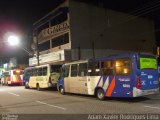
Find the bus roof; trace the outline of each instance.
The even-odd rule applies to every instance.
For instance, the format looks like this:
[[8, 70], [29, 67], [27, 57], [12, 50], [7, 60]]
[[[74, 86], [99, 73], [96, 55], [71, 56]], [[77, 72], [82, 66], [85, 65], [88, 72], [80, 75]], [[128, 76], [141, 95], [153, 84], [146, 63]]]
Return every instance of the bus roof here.
[[153, 54], [149, 53], [142, 53], [132, 52], [134, 53], [129, 53], [115, 54], [109, 55], [105, 57], [99, 58], [94, 59], [97, 61], [98, 60], [104, 60], [108, 59], [109, 60], [119, 58], [123, 58], [127, 57], [125, 58], [129, 57], [129, 58], [133, 56], [142, 55], [148, 55], [157, 57]]
[[45, 64], [45, 65], [33, 66], [25, 68], [26, 69], [30, 69], [35, 68], [48, 66], [50, 64]]
[[74, 61], [63, 64], [65, 65], [69, 65], [74, 64], [85, 63], [89, 61], [93, 61], [106, 60], [110, 60], [120, 58], [130, 58], [134, 56], [143, 55], [155, 56], [156, 57], [154, 54], [148, 53], [144, 53], [140, 52], [142, 53], [134, 52], [130, 52], [128, 53], [114, 54], [109, 55], [105, 57], [98, 58], [94, 59], [90, 59], [82, 60]]
[[90, 60], [77, 60], [79, 61], [75, 61], [63, 64], [66, 65], [76, 64], [85, 63], [89, 61]]

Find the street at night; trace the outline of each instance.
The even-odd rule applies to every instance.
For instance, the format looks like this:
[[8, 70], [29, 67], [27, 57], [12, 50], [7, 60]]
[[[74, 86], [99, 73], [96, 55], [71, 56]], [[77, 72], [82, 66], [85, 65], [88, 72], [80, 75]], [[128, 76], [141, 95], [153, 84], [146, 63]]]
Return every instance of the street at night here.
[[103, 101], [99, 101], [98, 99], [93, 96], [88, 96], [72, 94], [61, 95], [58, 91], [54, 90], [48, 90], [38, 91], [34, 89], [26, 89], [22, 86], [15, 87], [15, 86], [10, 87], [6, 86], [0, 86], [0, 112], [2, 113], [7, 112], [7, 113], [28, 114], [104, 114], [108, 113], [115, 114], [121, 113], [130, 114], [136, 113], [134, 114], [142, 114], [151, 113], [156, 114], [160, 113], [160, 103], [159, 105], [160, 98], [160, 94], [147, 97], [141, 97], [132, 99], [112, 98], [107, 98]]

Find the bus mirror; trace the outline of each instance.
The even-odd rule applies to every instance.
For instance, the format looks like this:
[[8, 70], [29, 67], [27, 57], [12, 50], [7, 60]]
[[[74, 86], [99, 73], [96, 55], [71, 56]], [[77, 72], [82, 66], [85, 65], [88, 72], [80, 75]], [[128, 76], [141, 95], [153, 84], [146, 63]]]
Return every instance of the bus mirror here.
[[93, 70], [88, 70], [88, 73], [91, 73], [92, 71]]

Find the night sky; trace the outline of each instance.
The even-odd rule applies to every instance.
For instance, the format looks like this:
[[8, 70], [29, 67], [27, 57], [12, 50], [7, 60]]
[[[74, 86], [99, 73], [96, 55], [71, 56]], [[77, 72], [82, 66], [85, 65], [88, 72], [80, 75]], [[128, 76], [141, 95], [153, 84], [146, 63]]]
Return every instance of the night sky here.
[[32, 33], [33, 23], [42, 17], [53, 9], [58, 4], [63, 0], [1, 0], [0, 3], [0, 46], [0, 59], [4, 61], [6, 61], [11, 57], [18, 56], [20, 62], [24, 60], [24, 58], [25, 56], [27, 60], [28, 54], [21, 49], [19, 48], [11, 47], [6, 45], [1, 41], [6, 41], [5, 37], [4, 37], [6, 33], [11, 32], [13, 32], [21, 36], [21, 44], [23, 44], [23, 46], [29, 49], [30, 49], [30, 45], [32, 38]]
[[[33, 23], [42, 17], [55, 8], [56, 5], [60, 4], [63, 0], [0, 0], [0, 52], [0, 59], [4, 61], [11, 57], [15, 56], [19, 56], [21, 62], [23, 57], [28, 55], [24, 51], [18, 48], [15, 48], [4, 45], [5, 44], [1, 41], [5, 41], [4, 35], [8, 32], [14, 32], [19, 35], [21, 36], [21, 43], [26, 47], [30, 49], [30, 45], [32, 38], [32, 31]], [[160, 0], [78, 0], [81, 1], [86, 2], [94, 5], [98, 5], [103, 7], [120, 11], [134, 14], [139, 13], [139, 16], [149, 17], [155, 21], [156, 34], [157, 38], [156, 37], [157, 43], [160, 38], [158, 34], [160, 34], [159, 32], [160, 26]], [[136, 10], [140, 10], [138, 11], [136, 13]], [[141, 13], [145, 13], [144, 14], [140, 14]]]

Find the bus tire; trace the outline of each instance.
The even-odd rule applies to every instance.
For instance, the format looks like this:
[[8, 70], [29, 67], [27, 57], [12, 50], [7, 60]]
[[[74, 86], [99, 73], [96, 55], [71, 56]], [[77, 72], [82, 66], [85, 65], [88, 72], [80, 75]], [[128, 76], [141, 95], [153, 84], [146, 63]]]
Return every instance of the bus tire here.
[[100, 88], [100, 89], [97, 90], [96, 95], [99, 100], [104, 100], [105, 99], [105, 95], [104, 90]]
[[64, 87], [62, 86], [60, 86], [59, 91], [63, 96], [65, 94]]
[[25, 83], [25, 89], [29, 89], [29, 87], [28, 83]]
[[37, 83], [36, 88], [39, 92], [41, 90], [39, 84], [40, 83]]

